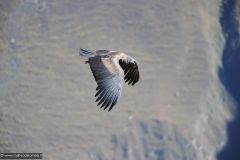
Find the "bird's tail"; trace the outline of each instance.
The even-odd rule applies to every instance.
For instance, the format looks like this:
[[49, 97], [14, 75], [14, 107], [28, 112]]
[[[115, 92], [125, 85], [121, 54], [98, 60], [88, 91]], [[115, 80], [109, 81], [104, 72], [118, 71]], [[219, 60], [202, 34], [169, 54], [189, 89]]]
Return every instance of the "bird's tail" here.
[[80, 48], [79, 54], [81, 55], [79, 56], [87, 57], [87, 58], [96, 56], [96, 53], [92, 51]]

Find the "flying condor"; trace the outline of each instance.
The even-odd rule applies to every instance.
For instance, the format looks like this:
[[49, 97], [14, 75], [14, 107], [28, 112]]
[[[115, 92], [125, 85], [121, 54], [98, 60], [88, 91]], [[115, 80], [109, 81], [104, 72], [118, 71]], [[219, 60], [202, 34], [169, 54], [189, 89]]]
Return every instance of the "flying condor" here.
[[106, 109], [109, 107], [108, 111], [110, 111], [113, 107], [118, 101], [121, 95], [122, 90], [124, 81], [132, 86], [139, 81], [139, 73], [138, 66], [136, 60], [126, 54], [122, 52], [106, 50], [97, 50], [96, 52], [80, 48], [80, 55], [89, 59], [85, 62], [90, 65], [90, 68], [97, 83], [96, 94], [95, 94], [97, 105], [101, 105], [101, 108]]

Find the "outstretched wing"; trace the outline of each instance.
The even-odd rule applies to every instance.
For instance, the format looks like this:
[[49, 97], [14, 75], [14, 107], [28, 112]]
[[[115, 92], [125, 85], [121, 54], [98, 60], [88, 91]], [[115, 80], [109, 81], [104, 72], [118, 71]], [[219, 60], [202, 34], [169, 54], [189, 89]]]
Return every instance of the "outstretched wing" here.
[[99, 49], [101, 50], [97, 50], [96, 53], [96, 54], [103, 55], [107, 54], [111, 51], [104, 49]]
[[91, 70], [96, 81], [98, 85], [96, 89], [97, 93], [95, 95], [96, 98], [97, 96], [96, 103], [97, 101], [99, 106], [101, 103], [101, 108], [105, 107], [104, 108], [104, 110], [109, 107], [108, 111], [110, 111], [117, 102], [121, 96], [122, 88], [123, 83], [124, 73], [122, 69], [119, 64], [119, 63], [114, 62], [112, 59], [108, 58], [103, 58], [99, 56], [89, 58], [89, 62]]
[[138, 66], [136, 62], [132, 63], [126, 63], [125, 61], [121, 60], [120, 59], [119, 63], [122, 68], [124, 71], [124, 79], [127, 84], [128, 81], [128, 85], [131, 84], [132, 86], [139, 81], [139, 76], [140, 78]]

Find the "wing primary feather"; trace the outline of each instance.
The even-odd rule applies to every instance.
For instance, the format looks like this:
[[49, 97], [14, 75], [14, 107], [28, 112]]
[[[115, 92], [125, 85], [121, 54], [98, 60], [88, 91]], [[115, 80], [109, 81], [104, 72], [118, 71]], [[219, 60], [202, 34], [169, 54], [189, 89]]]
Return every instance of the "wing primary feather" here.
[[[115, 93], [110, 96], [108, 104], [104, 107], [104, 111], [109, 105], [111, 103], [113, 102], [113, 97], [117, 96]], [[113, 90], [112, 92], [114, 92]], [[110, 103], [109, 103], [109, 102], [110, 102]]]
[[107, 99], [106, 99], [103, 104], [102, 104], [100, 108], [104, 108], [102, 107], [106, 106], [106, 104], [111, 100]]
[[134, 78], [133, 75], [128, 83], [128, 85], [132, 83], [134, 80]]
[[98, 90], [96, 94], [95, 93], [95, 97], [96, 97], [105, 90], [103, 88], [99, 90]]
[[97, 90], [102, 89], [102, 86], [100, 85], [98, 85], [96, 89]]
[[140, 77], [139, 72], [138, 70], [137, 73], [137, 78], [136, 82], [138, 82]]
[[132, 83], [132, 87], [137, 81], [137, 72], [139, 71], [135, 71], [134, 81]]
[[112, 100], [110, 99], [111, 95], [111, 91], [109, 91], [107, 96], [106, 97], [104, 102], [100, 108], [104, 107], [107, 103], [110, 103], [108, 102]]
[[100, 99], [104, 97], [106, 91], [104, 89], [97, 98], [95, 102], [99, 101]]
[[101, 89], [98, 91], [97, 92], [95, 95], [95, 97], [99, 96], [99, 94], [101, 94], [104, 90], [105, 89]]
[[129, 83], [130, 84], [134, 82], [136, 78], [136, 77], [135, 73], [136, 75], [136, 70], [134, 70], [132, 74], [132, 78]]
[[109, 108], [108, 112], [111, 111], [111, 110], [116, 103], [118, 98], [118, 96], [115, 96], [115, 97], [110, 107]]
[[127, 81], [129, 81], [129, 80], [131, 77], [132, 69], [129, 69], [128, 73], [126, 74], [124, 79]]
[[97, 106], [99, 106], [105, 99], [104, 95], [101, 100], [98, 102]]
[[108, 107], [112, 102], [112, 97], [111, 100], [110, 99], [106, 106]]
[[129, 77], [125, 80], [128, 81], [132, 79], [132, 74], [133, 70], [132, 69], [129, 73]]
[[139, 72], [140, 71], [136, 70], [136, 78], [133, 85], [139, 81]]
[[125, 82], [126, 81], [127, 83], [127, 79], [131, 76], [127, 75], [124, 77]]
[[135, 70], [133, 68], [129, 68], [128, 73], [127, 71], [126, 75], [131, 75], [131, 73]]
[[101, 108], [105, 105], [104, 104], [103, 102], [108, 100], [108, 98], [111, 94], [112, 90], [111, 86], [105, 85], [108, 86], [108, 89], [106, 90], [104, 95], [103, 95], [101, 100], [98, 104], [99, 106], [102, 102], [103, 104], [100, 108]]
[[136, 83], [137, 83], [139, 78], [139, 74], [137, 70], [135, 74], [137, 75], [135, 75], [135, 79], [132, 84], [132, 86]]
[[129, 76], [130, 75], [125, 75], [124, 80], [126, 80]]
[[114, 92], [112, 90], [111, 93], [109, 97], [108, 98], [108, 103], [106, 103], [106, 107], [107, 107], [112, 103], [113, 99], [113, 97], [114, 97], [116, 93], [112, 93]]
[[137, 70], [135, 69], [133, 73], [134, 83], [136, 81], [137, 77]]
[[131, 67], [131, 64], [128, 64], [125, 69], [124, 72], [125, 70], [125, 74], [127, 74], [127, 73]]

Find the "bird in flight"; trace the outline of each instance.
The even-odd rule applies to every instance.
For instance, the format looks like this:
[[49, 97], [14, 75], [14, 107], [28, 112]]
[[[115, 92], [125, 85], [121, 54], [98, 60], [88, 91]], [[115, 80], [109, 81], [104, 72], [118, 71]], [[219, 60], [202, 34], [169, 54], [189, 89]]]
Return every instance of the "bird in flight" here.
[[139, 81], [139, 71], [138, 66], [135, 60], [131, 57], [124, 53], [118, 51], [102, 50], [97, 50], [96, 52], [80, 48], [80, 56], [87, 58], [86, 64], [89, 64], [97, 85], [95, 97], [96, 97], [96, 101], [104, 110], [109, 107], [108, 111], [110, 111], [113, 107], [118, 101], [121, 95], [122, 90], [124, 81], [130, 85], [131, 84], [132, 86]]

